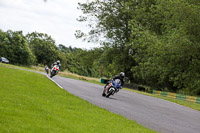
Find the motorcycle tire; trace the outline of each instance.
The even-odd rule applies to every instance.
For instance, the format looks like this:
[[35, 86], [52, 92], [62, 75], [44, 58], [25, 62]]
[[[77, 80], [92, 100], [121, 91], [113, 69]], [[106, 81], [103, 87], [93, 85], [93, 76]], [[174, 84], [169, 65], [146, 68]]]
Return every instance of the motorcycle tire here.
[[55, 77], [55, 71], [52, 71], [50, 75], [51, 79], [54, 75]]
[[111, 94], [112, 96], [113, 91], [114, 90], [110, 90], [106, 96], [108, 98]]
[[106, 97], [104, 96], [106, 96], [105, 91], [105, 87], [102, 94], [102, 96]]

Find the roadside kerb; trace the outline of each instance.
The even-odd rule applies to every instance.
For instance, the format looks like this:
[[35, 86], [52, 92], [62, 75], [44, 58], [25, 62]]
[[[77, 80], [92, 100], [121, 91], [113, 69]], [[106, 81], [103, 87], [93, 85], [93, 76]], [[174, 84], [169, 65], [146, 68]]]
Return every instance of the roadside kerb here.
[[200, 104], [200, 97], [189, 96], [187, 95], [180, 94], [174, 93], [163, 91], [161, 91], [153, 90], [153, 94], [162, 96], [172, 98], [181, 100], [186, 101], [187, 101]]
[[56, 84], [56, 85], [62, 89], [64, 88], [61, 86], [51, 78], [47, 75], [46, 76], [46, 77]]

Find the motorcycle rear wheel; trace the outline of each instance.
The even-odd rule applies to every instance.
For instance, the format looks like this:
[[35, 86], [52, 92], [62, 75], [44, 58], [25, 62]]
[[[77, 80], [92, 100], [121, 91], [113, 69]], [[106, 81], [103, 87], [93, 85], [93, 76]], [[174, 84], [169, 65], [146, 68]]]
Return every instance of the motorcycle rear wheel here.
[[105, 91], [105, 87], [102, 94], [102, 96], [106, 97], [104, 96], [106, 96]]

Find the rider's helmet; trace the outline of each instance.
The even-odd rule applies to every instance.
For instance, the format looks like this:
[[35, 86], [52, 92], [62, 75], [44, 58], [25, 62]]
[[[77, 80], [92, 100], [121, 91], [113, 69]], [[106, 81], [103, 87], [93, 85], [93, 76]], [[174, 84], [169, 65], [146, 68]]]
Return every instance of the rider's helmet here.
[[120, 77], [123, 78], [125, 77], [125, 73], [124, 72], [120, 72]]
[[60, 64], [60, 60], [57, 60], [57, 64]]

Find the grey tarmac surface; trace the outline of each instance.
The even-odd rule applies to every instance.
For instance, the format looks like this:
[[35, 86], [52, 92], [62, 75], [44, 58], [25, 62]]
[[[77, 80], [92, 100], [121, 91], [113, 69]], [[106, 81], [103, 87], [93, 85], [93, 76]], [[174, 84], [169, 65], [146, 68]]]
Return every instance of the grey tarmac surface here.
[[109, 98], [102, 97], [103, 86], [72, 79], [56, 76], [52, 78], [55, 81], [67, 91], [70, 93], [75, 95], [95, 105], [99, 106], [108, 110], [115, 113], [122, 115], [127, 118], [136, 121], [142, 125], [149, 128], [159, 132], [168, 133], [200, 133], [200, 112], [171, 102], [156, 98], [139, 94], [129, 91], [125, 90], [121, 90], [113, 96]]

